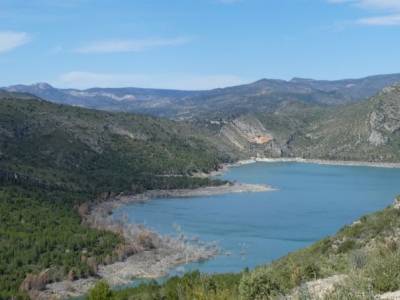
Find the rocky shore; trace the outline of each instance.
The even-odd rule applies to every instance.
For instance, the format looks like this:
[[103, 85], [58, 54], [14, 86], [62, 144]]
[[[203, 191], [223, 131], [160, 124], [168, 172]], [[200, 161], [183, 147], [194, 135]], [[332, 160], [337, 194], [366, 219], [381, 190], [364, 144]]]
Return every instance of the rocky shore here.
[[293, 158], [251, 158], [251, 159], [239, 161], [236, 163], [225, 166], [222, 170], [225, 170], [230, 167], [235, 167], [253, 163], [260, 162], [273, 163], [286, 162], [307, 163], [325, 165], [352, 166], [368, 167], [389, 168], [400, 168], [400, 163], [371, 162], [363, 161], [345, 161], [331, 160], [315, 159]]
[[229, 193], [258, 192], [273, 191], [271, 187], [264, 185], [259, 185], [235, 183], [228, 183], [221, 186], [214, 186], [195, 189], [169, 190], [155, 190], [135, 195], [118, 195], [109, 198], [105, 201], [95, 202], [91, 205], [83, 204], [78, 210], [85, 224], [94, 228], [111, 231], [123, 236], [125, 242], [115, 252], [115, 256], [106, 258], [108, 263], [97, 265], [97, 276], [93, 277], [75, 280], [68, 280], [47, 284], [45, 289], [37, 292], [35, 298], [40, 299], [65, 299], [85, 294], [100, 279], [106, 280], [111, 286], [119, 286], [129, 284], [136, 278], [157, 278], [167, 275], [170, 269], [181, 264], [210, 259], [221, 251], [216, 243], [203, 243], [179, 233], [175, 237], [161, 235], [148, 229], [141, 224], [131, 224], [124, 219], [113, 218], [112, 211], [119, 206], [131, 203], [137, 203], [158, 198], [180, 198], [219, 195]]

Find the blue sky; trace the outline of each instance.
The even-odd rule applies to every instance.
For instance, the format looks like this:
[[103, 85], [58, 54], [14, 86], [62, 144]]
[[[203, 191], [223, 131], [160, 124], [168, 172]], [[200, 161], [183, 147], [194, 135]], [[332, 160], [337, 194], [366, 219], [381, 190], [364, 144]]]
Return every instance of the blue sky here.
[[22, 83], [48, 82], [57, 86], [83, 88], [97, 86], [129, 86], [189, 89], [205, 89], [246, 83], [263, 78], [282, 78], [303, 77], [321, 79], [332, 79], [358, 77], [374, 74], [400, 72], [400, 0], [132, 0], [0, 0], [0, 86]]

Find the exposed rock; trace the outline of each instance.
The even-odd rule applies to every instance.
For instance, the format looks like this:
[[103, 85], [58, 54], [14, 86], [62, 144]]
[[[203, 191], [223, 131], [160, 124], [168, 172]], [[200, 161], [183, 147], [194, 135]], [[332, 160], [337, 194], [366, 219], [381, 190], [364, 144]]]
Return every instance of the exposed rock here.
[[399, 86], [386, 87], [379, 95], [378, 98], [381, 101], [376, 101], [375, 104], [374, 111], [370, 115], [370, 119], [369, 121], [371, 130], [371, 134], [369, 138], [369, 142], [374, 145], [377, 146], [383, 145], [388, 143], [389, 139], [386, 135], [391, 135], [400, 130], [400, 112], [399, 108], [400, 104], [400, 95], [399, 97], [400, 90]]
[[400, 197], [399, 197], [395, 199], [393, 204], [393, 208], [398, 209], [400, 209]]
[[245, 115], [231, 121], [223, 126], [222, 127], [220, 133], [221, 137], [225, 139], [236, 148], [239, 152], [250, 154], [250, 156], [265, 156], [280, 157], [282, 153], [281, 146], [275, 142], [274, 136], [269, 132], [266, 129], [262, 123], [255, 117], [251, 115]]
[[368, 139], [368, 140], [372, 145], [376, 146], [380, 146], [385, 144], [388, 142], [388, 138], [384, 136], [383, 135], [383, 134], [375, 130], [372, 130], [371, 134]]
[[335, 275], [330, 277], [323, 279], [316, 280], [305, 283], [298, 288], [294, 289], [292, 293], [283, 299], [289, 300], [308, 299], [322, 299], [330, 293], [334, 291], [336, 286], [342, 283], [346, 280], [347, 276], [345, 275]]
[[391, 292], [383, 294], [378, 297], [378, 299], [387, 300], [400, 300], [400, 291], [394, 291], [396, 292]]

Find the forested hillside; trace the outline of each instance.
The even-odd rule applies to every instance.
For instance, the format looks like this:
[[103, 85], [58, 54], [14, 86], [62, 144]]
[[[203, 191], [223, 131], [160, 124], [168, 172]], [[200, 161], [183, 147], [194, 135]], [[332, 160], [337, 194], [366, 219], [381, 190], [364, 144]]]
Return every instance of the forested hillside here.
[[0, 299], [7, 299], [14, 295], [27, 296], [19, 287], [24, 280], [24, 289], [40, 289], [45, 283], [66, 278], [79, 278], [95, 274], [96, 265], [104, 261], [105, 257], [112, 256], [117, 246], [123, 242], [121, 237], [115, 234], [88, 228], [82, 225], [76, 208], [79, 204], [92, 200], [104, 193], [139, 192], [149, 189], [190, 188], [220, 183], [216, 181], [190, 177], [193, 172], [206, 172], [217, 169], [219, 164], [230, 159], [219, 152], [202, 134], [195, 131], [189, 125], [148, 117], [120, 113], [116, 114], [53, 104], [28, 95], [2, 93], [0, 97]]
[[[120, 113], [118, 114], [54, 104], [36, 99], [22, 99], [13, 96], [2, 98], [0, 102], [0, 142], [1, 146], [0, 165], [1, 170], [27, 176], [33, 180], [41, 180], [47, 183], [70, 190], [81, 191], [135, 191], [143, 189], [185, 186], [186, 177], [194, 172], [215, 170], [221, 162], [229, 160], [229, 156], [224, 156], [200, 133], [187, 124], [137, 115]], [[200, 184], [199, 180], [189, 179], [187, 185]]]

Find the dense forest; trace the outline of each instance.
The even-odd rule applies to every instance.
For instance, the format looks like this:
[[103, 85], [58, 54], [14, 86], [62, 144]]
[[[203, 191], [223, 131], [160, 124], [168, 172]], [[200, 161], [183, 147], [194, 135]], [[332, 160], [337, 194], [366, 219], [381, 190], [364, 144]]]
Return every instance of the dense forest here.
[[[98, 192], [102, 191], [122, 191], [140, 189], [186, 186], [192, 185], [182, 178], [178, 179], [168, 175], [188, 176], [196, 172], [204, 172], [217, 169], [220, 162], [232, 160], [230, 156], [222, 154], [205, 136], [187, 124], [149, 117], [130, 114], [105, 112], [53, 104], [36, 99], [23, 99], [6, 96], [0, 100], [0, 170], [11, 171], [50, 183], [69, 190]], [[192, 184], [201, 184], [198, 180]]]
[[63, 279], [68, 273], [79, 278], [94, 274], [93, 267], [82, 258], [90, 258], [96, 262], [102, 261], [106, 255], [111, 253], [116, 245], [121, 242], [119, 237], [111, 233], [94, 230], [81, 226], [80, 218], [74, 211], [72, 204], [80, 196], [72, 193], [58, 192], [35, 188], [22, 188], [16, 185], [3, 184], [0, 188], [0, 298], [6, 299], [15, 294], [27, 274], [38, 273], [49, 268], [50, 281]]

